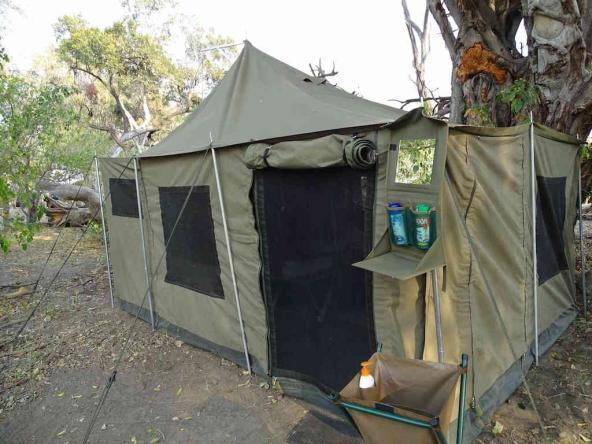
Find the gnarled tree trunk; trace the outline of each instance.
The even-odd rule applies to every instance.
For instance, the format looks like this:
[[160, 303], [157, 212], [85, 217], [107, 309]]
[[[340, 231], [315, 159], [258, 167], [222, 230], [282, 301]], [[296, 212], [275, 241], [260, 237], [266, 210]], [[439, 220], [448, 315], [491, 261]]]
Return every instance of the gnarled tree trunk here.
[[[452, 85], [451, 121], [458, 123], [480, 124], [489, 123], [498, 126], [510, 126], [525, 118], [531, 110], [535, 121], [583, 139], [587, 138], [592, 128], [592, 78], [589, 67], [591, 60], [592, 31], [589, 0], [427, 0], [431, 12], [441, 31], [453, 64]], [[517, 81], [534, 92], [534, 97], [520, 97], [516, 98], [525, 105], [518, 114], [511, 106], [511, 100], [501, 100], [500, 93], [511, 90]], [[521, 21], [526, 29], [528, 52], [524, 56], [517, 46], [516, 37]], [[586, 162], [583, 175], [585, 189], [589, 189], [592, 182], [592, 163]]]
[[[92, 221], [101, 222], [100, 207], [100, 198], [98, 193], [90, 188], [78, 185], [70, 184], [63, 184], [45, 181], [40, 181], [38, 188], [45, 192], [46, 209], [46, 213], [48, 217], [49, 224], [53, 226], [61, 226], [67, 224], [71, 226], [83, 226]], [[84, 202], [86, 206], [79, 206], [76, 202]]]

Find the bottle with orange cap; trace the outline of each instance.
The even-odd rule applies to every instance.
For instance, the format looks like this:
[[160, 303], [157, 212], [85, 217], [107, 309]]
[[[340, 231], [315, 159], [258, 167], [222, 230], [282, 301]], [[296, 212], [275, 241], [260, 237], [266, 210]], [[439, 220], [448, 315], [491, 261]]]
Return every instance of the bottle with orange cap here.
[[368, 400], [375, 400], [376, 392], [376, 387], [375, 380], [371, 373], [369, 367], [371, 362], [367, 361], [361, 362], [361, 368], [359, 382], [360, 395], [361, 399]]

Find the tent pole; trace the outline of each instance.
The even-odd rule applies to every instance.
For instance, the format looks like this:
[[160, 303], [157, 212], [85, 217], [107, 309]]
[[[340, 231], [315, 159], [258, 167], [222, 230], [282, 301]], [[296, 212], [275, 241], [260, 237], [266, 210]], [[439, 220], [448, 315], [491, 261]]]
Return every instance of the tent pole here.
[[143, 220], [143, 214], [142, 210], [140, 192], [138, 176], [137, 159], [135, 156], [133, 160], [134, 168], [134, 172], [136, 188], [139, 222], [141, 239], [143, 258], [146, 282], [147, 287], [151, 326], [153, 331], [155, 331], [155, 325], [153, 305], [151, 284], [149, 275], [144, 233]]
[[95, 155], [95, 166], [96, 178], [97, 190], [99, 195], [100, 211], [101, 215], [102, 227], [103, 241], [105, 250], [107, 266], [108, 281], [109, 285], [111, 307], [114, 308], [114, 301], [112, 281], [110, 261], [108, 245], [107, 240], [106, 225], [105, 221], [103, 205], [103, 197], [98, 163], [98, 159]]
[[238, 317], [241, 333], [242, 340], [246, 362], [248, 373], [252, 373], [246, 338], [239, 297], [237, 284], [233, 261], [232, 251], [231, 248], [224, 203], [216, 156], [214, 147], [211, 148], [216, 182], [219, 199], [223, 225], [226, 242], [230, 271], [237, 308]]
[[437, 341], [438, 360], [439, 364], [444, 362], [443, 336], [442, 338], [441, 312], [441, 308], [440, 304], [438, 282], [437, 269], [433, 269], [431, 272], [432, 284], [435, 318], [436, 337]]
[[583, 308], [584, 320], [588, 319], [587, 318], [587, 298], [586, 279], [585, 275], [586, 271], [586, 258], [584, 242], [583, 235], [583, 226], [582, 203], [582, 193], [581, 170], [581, 161], [578, 171], [578, 202], [579, 224], [579, 239], [580, 243], [581, 263], [581, 274], [582, 296]]
[[532, 112], [530, 114], [530, 146], [531, 180], [531, 195], [532, 217], [532, 246], [533, 288], [534, 310], [534, 331], [535, 335], [534, 339], [535, 351], [535, 365], [539, 366], [539, 352], [538, 329], [538, 281], [537, 258], [536, 233], [536, 176], [535, 163], [534, 140], [534, 126]]

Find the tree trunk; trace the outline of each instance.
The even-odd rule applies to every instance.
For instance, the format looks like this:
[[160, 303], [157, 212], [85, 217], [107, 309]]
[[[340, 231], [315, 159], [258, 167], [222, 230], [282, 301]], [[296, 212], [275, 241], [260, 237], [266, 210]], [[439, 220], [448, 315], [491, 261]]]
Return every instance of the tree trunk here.
[[[100, 198], [98, 193], [90, 188], [78, 185], [68, 184], [62, 184], [45, 181], [41, 181], [38, 188], [46, 193], [45, 199], [47, 206], [46, 212], [49, 220], [49, 224], [55, 226], [61, 226], [67, 224], [73, 226], [81, 226], [85, 225], [91, 221], [101, 222], [100, 209]], [[76, 202], [83, 202], [88, 205], [84, 207], [78, 206]]]
[[[588, 68], [591, 60], [592, 30], [588, 0], [492, 0], [487, 2], [478, 0], [427, 0], [429, 8], [441, 31], [453, 64], [451, 122], [482, 125], [509, 126], [526, 121], [531, 110], [535, 121], [585, 140], [592, 129], [592, 77]], [[524, 56], [517, 47], [516, 37], [521, 21], [526, 29], [528, 53]], [[584, 166], [584, 188], [589, 190], [592, 183], [592, 166], [588, 161]]]

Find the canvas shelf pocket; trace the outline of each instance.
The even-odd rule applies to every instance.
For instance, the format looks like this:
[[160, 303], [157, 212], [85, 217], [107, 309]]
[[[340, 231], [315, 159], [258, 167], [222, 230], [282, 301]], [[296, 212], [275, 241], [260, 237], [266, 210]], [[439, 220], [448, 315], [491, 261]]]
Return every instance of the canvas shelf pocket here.
[[[397, 203], [404, 207], [404, 218], [406, 222], [407, 246], [400, 246], [393, 243], [388, 229], [364, 260], [353, 264], [354, 266], [401, 280], [408, 279], [427, 272], [434, 268], [445, 265], [440, 226], [440, 197], [444, 179], [448, 130], [445, 122], [425, 117], [420, 108], [409, 113], [390, 125], [391, 131], [390, 148], [388, 153], [386, 181], [387, 203]], [[417, 241], [416, 224], [417, 213], [413, 211], [419, 204], [425, 204], [430, 208], [429, 249], [420, 249]], [[379, 208], [376, 216], [381, 217]]]

